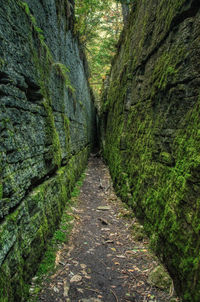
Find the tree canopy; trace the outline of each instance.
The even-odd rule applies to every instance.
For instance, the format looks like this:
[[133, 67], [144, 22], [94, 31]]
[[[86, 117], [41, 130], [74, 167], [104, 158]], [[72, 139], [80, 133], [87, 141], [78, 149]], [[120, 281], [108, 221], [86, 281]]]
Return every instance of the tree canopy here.
[[92, 86], [97, 99], [100, 93], [102, 82], [105, 78], [106, 74], [109, 70], [111, 59], [114, 56], [116, 48], [115, 46], [118, 40], [123, 24], [121, 5], [120, 6], [119, 1], [109, 0], [77, 0], [75, 13], [76, 17], [76, 28], [79, 33], [82, 44], [84, 46], [89, 63], [91, 75], [90, 79], [90, 83]]

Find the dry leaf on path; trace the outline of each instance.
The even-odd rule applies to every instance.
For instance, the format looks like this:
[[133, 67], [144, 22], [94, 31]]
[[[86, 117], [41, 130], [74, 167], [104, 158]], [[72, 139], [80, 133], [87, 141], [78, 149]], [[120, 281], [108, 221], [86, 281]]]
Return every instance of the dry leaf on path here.
[[59, 289], [58, 288], [54, 286], [53, 290], [55, 291], [53, 292], [59, 293]]
[[127, 257], [123, 255], [116, 255], [117, 258], [123, 258], [123, 259]]
[[76, 282], [80, 282], [82, 280], [82, 276], [81, 276], [77, 274], [78, 275], [73, 276], [70, 280], [71, 283]]
[[109, 206], [100, 206], [96, 209], [99, 210], [103, 211], [107, 211], [111, 210], [111, 207]]
[[115, 265], [120, 265], [120, 263], [118, 262], [114, 262]]
[[63, 292], [64, 297], [68, 297], [68, 295], [70, 287], [69, 283], [68, 283], [66, 279], [64, 282], [64, 294]]

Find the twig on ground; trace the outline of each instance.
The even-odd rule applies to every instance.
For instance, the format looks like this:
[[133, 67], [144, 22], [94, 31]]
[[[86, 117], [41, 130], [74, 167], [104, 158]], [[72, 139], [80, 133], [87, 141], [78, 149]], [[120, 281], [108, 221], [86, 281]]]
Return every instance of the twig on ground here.
[[108, 266], [100, 259], [97, 260], [102, 263], [106, 268]]
[[106, 193], [111, 186], [110, 184], [105, 188], [105, 191]]
[[91, 291], [101, 294], [103, 293], [96, 289], [85, 288], [90, 291]]
[[119, 302], [118, 298], [115, 292], [111, 289], [110, 290], [111, 292], [114, 296], [117, 302]]

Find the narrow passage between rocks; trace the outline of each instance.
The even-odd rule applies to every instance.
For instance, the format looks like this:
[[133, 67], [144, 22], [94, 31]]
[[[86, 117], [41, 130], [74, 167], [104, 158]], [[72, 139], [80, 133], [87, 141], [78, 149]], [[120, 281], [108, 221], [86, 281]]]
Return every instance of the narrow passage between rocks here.
[[98, 302], [102, 301], [106, 302], [151, 301], [170, 301], [171, 298], [168, 292], [152, 286], [148, 281], [149, 272], [158, 265], [155, 259], [148, 251], [148, 244], [147, 239], [140, 241], [134, 241], [131, 232], [133, 224], [136, 223], [135, 219], [130, 219], [124, 218], [128, 212], [114, 193], [108, 169], [103, 163], [100, 158], [92, 157], [90, 159], [83, 186], [82, 186], [77, 208], [74, 208], [75, 221], [69, 244], [58, 252], [60, 266], [57, 270], [50, 278], [50, 282], [45, 284], [38, 301], [44, 301], [53, 302], [57, 301], [74, 302]]

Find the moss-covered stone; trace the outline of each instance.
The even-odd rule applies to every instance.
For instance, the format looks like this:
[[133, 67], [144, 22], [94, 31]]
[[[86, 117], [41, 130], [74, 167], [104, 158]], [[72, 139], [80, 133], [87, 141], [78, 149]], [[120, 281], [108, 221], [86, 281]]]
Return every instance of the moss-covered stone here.
[[172, 287], [172, 281], [168, 274], [162, 266], [157, 266], [156, 268], [152, 270], [148, 277], [148, 281], [151, 285], [159, 288], [163, 290], [169, 291], [170, 287], [171, 285]]
[[[70, 196], [76, 180], [86, 165], [88, 156], [93, 140], [95, 113], [85, 68], [85, 55], [80, 51], [79, 43], [73, 32], [74, 17], [73, 12], [74, 8], [71, 2], [64, 0], [54, 1], [11, 0], [0, 2], [0, 15], [4, 15], [4, 21], [0, 25], [1, 46], [0, 53], [1, 82], [0, 89], [1, 100], [0, 109], [0, 219], [0, 302], [26, 301], [28, 290], [27, 285], [35, 272], [46, 247], [47, 242], [53, 233], [60, 220], [64, 207]], [[81, 99], [83, 104], [76, 103], [76, 99]]]
[[155, 252], [165, 264], [173, 279], [178, 294], [187, 302], [197, 302], [200, 298], [200, 285], [198, 281], [200, 277], [199, 263], [200, 259], [199, 248], [200, 243], [199, 234], [199, 195], [200, 191], [199, 182], [199, 130], [200, 126], [199, 121], [199, 73], [199, 41], [197, 37], [200, 33], [200, 17], [197, 1], [148, 1], [137, 1], [131, 16], [129, 24], [123, 33], [119, 42], [119, 52], [113, 61], [110, 79], [110, 84], [104, 97], [106, 104], [103, 108], [102, 117], [102, 136], [104, 140], [102, 144], [104, 156], [108, 163], [117, 193], [134, 209], [136, 215], [144, 225], [144, 229], [151, 239], [151, 246]]
[[[53, 234], [60, 220], [64, 208], [69, 198], [77, 179], [83, 170], [87, 162], [89, 151], [87, 147], [79, 153], [73, 156], [69, 161], [68, 166], [63, 167], [57, 171], [57, 175], [40, 185], [26, 198], [21, 206], [6, 218], [6, 221], [1, 229], [1, 234], [0, 245], [4, 247], [0, 255], [0, 260], [3, 260], [5, 255], [7, 258], [6, 275], [3, 270], [0, 277], [2, 297], [0, 295], [0, 301], [25, 301], [28, 293], [27, 286], [31, 277], [36, 271], [46, 246], [48, 238]], [[9, 273], [15, 276], [10, 279]]]

